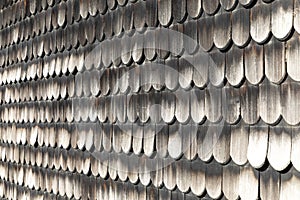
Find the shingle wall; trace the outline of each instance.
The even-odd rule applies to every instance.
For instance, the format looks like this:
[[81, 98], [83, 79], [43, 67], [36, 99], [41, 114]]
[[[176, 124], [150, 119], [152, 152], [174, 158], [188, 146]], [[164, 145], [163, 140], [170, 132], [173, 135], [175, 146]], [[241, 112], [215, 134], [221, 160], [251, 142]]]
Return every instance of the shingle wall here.
[[0, 196], [7, 199], [193, 199], [300, 199], [300, 66], [300, 1], [296, 0], [91, 0], [0, 0], [0, 7], [0, 153]]

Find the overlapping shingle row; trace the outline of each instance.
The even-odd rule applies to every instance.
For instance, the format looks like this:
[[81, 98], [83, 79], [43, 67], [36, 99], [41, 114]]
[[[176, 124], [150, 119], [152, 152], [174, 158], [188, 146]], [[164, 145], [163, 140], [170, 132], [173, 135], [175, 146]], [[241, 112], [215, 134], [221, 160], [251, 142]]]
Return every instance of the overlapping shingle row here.
[[[259, 192], [262, 198], [267, 198], [276, 197], [287, 198], [291, 193], [297, 193], [297, 185], [299, 182], [299, 173], [292, 168], [290, 170], [290, 174], [281, 174], [269, 166], [261, 171], [256, 170], [249, 165], [239, 166], [229, 162], [226, 166], [220, 165], [214, 161], [206, 163], [199, 160], [189, 161], [182, 159], [178, 161], [171, 162], [168, 158], [160, 160], [154, 158], [146, 159], [133, 155], [129, 156], [112, 152], [99, 155], [100, 161], [89, 155], [80, 151], [55, 149], [56, 148], [38, 148], [26, 146], [14, 146], [5, 147], [2, 143], [1, 148], [7, 150], [7, 156], [1, 159], [7, 162], [1, 162], [2, 179], [12, 182], [17, 185], [24, 186], [39, 192], [40, 193], [52, 193], [63, 196], [79, 198], [86, 198], [85, 195], [92, 196], [109, 192], [100, 186], [106, 183], [102, 179], [108, 176], [110, 180], [109, 184], [124, 184], [133, 189], [137, 183], [143, 190], [151, 188], [160, 191], [162, 186], [164, 191], [169, 193], [177, 187], [177, 192], [181, 191], [182, 196], [186, 196], [195, 195], [203, 196], [208, 195], [213, 198], [221, 197], [223, 193], [226, 198], [233, 199], [240, 197], [246, 199], [256, 198]], [[95, 181], [102, 183], [93, 189]], [[113, 193], [113, 195], [126, 195], [124, 194]], [[188, 181], [184, 177], [191, 177]], [[159, 168], [153, 168], [156, 164]], [[100, 175], [100, 178], [92, 177]], [[291, 184], [296, 187], [290, 187]]]

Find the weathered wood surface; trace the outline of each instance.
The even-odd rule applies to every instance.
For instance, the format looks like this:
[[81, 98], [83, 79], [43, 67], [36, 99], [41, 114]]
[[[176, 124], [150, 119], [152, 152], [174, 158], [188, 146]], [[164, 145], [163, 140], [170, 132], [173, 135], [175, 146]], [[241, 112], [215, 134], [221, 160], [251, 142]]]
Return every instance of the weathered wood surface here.
[[299, 127], [300, 119], [299, 92], [300, 70], [299, 66], [300, 44], [299, 1], [287, 0], [71, 0], [64, 1], [43, 0], [0, 0], [0, 197], [8, 199], [199, 199], [294, 199], [300, 197]]

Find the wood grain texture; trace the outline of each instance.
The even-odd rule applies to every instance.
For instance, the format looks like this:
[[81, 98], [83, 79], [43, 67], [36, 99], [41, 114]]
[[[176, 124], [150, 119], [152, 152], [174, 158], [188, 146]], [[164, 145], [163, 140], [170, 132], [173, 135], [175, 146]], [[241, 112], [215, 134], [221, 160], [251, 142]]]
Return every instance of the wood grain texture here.
[[286, 73], [285, 56], [285, 44], [279, 41], [274, 38], [272, 38], [270, 42], [264, 46], [264, 47], [265, 71], [265, 73], [268, 79], [272, 82], [277, 84], [282, 82], [285, 77]]
[[201, 16], [202, 12], [202, 0], [191, 0], [186, 2], [187, 4], [186, 8], [187, 10], [188, 15], [193, 18], [197, 18]]
[[116, 8], [117, 4], [116, 0], [105, 0], [107, 1], [107, 5], [110, 10], [112, 10]]
[[195, 195], [199, 196], [203, 194], [205, 190], [205, 171], [206, 167], [204, 162], [203, 162], [198, 159], [196, 161], [191, 164], [191, 179], [190, 186], [191, 190]]
[[224, 167], [223, 170], [222, 185], [222, 189], [226, 198], [231, 199], [237, 199], [239, 195], [239, 183], [240, 167], [232, 163], [230, 163]]
[[113, 13], [113, 20], [114, 22], [112, 26], [113, 26], [113, 31], [116, 36], [120, 35], [122, 33], [123, 29], [123, 18], [122, 11], [120, 9], [116, 9]]
[[188, 145], [187, 146], [183, 148], [184, 157], [188, 160], [194, 160], [197, 156], [198, 147], [197, 144], [197, 127], [191, 124], [186, 124], [188, 125], [183, 125], [179, 128], [182, 130], [180, 130], [182, 137], [183, 143]]
[[270, 124], [274, 124], [279, 120], [281, 112], [280, 99], [280, 89], [278, 85], [268, 82], [270, 81], [265, 81], [260, 85], [259, 90], [259, 99], [258, 104], [261, 118], [267, 123]]
[[198, 36], [200, 45], [200, 49], [204, 50], [205, 51], [210, 51], [212, 48], [214, 44], [213, 45], [214, 29], [214, 18], [210, 16], [206, 16], [206, 15], [204, 16], [198, 20]]
[[124, 65], [120, 65], [118, 69], [119, 69], [118, 78], [119, 79], [118, 84], [120, 85], [118, 85], [120, 93], [122, 94], [126, 93], [129, 89], [129, 75], [128, 71], [129, 69]]
[[156, 45], [155, 42], [156, 41], [155, 38], [155, 31], [151, 29], [150, 30], [146, 30], [145, 34], [144, 35], [144, 54], [147, 60], [152, 60], [154, 59], [156, 55], [155, 46]]
[[259, 172], [252, 168], [251, 166], [247, 165], [240, 169], [239, 188], [239, 196], [243, 199], [257, 199], [259, 195]]
[[296, 63], [298, 63], [299, 56], [300, 50], [299, 51], [300, 38], [299, 34], [295, 33], [291, 39], [287, 42], [286, 57], [287, 72], [292, 79], [296, 81], [299, 81], [300, 79], [300, 72], [298, 68]]
[[89, 4], [88, 11], [91, 16], [95, 16], [98, 12], [99, 5], [99, 1], [89, 1], [89, 2], [88, 6]]
[[74, 12], [73, 14], [74, 8], [74, 1], [69, 1], [66, 3], [67, 7], [66, 17], [67, 25], [68, 25], [72, 24], [74, 20], [73, 16]]
[[150, 110], [151, 121], [155, 124], [159, 124], [161, 121], [162, 120], [161, 115], [161, 92], [155, 92], [150, 94], [150, 106], [149, 110]]
[[210, 58], [209, 59], [209, 78], [210, 82], [212, 85], [217, 87], [222, 86], [223, 82], [224, 82], [225, 72], [225, 55], [219, 51], [218, 50], [214, 50], [209, 53]]
[[186, 15], [186, 7], [187, 3], [186, 0], [172, 0], [172, 15], [174, 18], [178, 23], [182, 23], [185, 19]]
[[299, 128], [297, 127], [291, 127], [291, 129], [290, 129], [292, 133], [292, 139], [291, 156], [291, 161], [294, 167], [298, 172], [299, 170], [299, 159], [297, 159], [300, 151], [299, 145], [298, 145], [300, 140], [299, 139]]
[[240, 88], [241, 102], [241, 116], [246, 123], [249, 124], [255, 124], [259, 119], [259, 107], [257, 103], [258, 102], [258, 98], [259, 92], [258, 90], [259, 88], [250, 84], [247, 83]]
[[261, 82], [263, 78], [264, 74], [264, 72], [263, 47], [252, 42], [245, 48], [244, 52], [245, 60], [244, 59], [245, 65], [245, 75], [247, 79], [251, 84], [255, 85]]
[[112, 143], [111, 145], [112, 137], [112, 126], [109, 124], [104, 124], [103, 127], [102, 141], [103, 147], [105, 151], [110, 152], [112, 148]]
[[206, 190], [208, 194], [210, 197], [215, 199], [219, 198], [222, 194], [222, 179], [223, 169], [220, 164], [219, 164], [216, 162], [211, 162], [206, 168], [205, 180]]
[[178, 189], [182, 192], [187, 192], [189, 190], [190, 182], [189, 180], [188, 180], [184, 178], [190, 174], [191, 163], [186, 161], [187, 160], [181, 159], [180, 161], [176, 162], [176, 182]]
[[148, 94], [139, 94], [138, 97], [138, 101], [139, 101], [138, 105], [134, 105], [139, 109], [137, 110], [139, 119], [142, 123], [146, 123], [149, 120], [150, 116], [150, 107], [149, 102], [150, 104], [149, 98], [150, 98]]
[[97, 111], [97, 116], [100, 122], [105, 122], [107, 119], [107, 115], [106, 115], [108, 108], [106, 110], [105, 105], [105, 97], [97, 99], [96, 106], [98, 113]]
[[235, 163], [238, 165], [244, 165], [248, 161], [247, 154], [247, 150], [249, 142], [249, 126], [246, 124], [242, 122], [237, 123], [239, 124], [233, 125], [231, 126], [231, 130], [230, 149], [230, 155], [234, 163]]
[[30, 0], [29, 3], [30, 7], [29, 5], [30, 11], [31, 14], [35, 14], [37, 7], [37, 1], [35, 0]]
[[127, 115], [129, 122], [134, 122], [136, 121], [138, 116], [137, 115], [138, 98], [134, 93], [133, 95], [131, 95], [127, 96], [127, 106], [126, 104], [127, 110]]
[[133, 4], [133, 15], [134, 27], [138, 30], [142, 29], [145, 25], [145, 21], [146, 15], [145, 16], [146, 10], [146, 2], [142, 1], [138, 1], [137, 3]]
[[240, 118], [241, 104], [240, 93], [239, 89], [233, 88], [234, 87], [224, 86], [226, 87], [222, 89], [225, 90], [225, 91], [226, 97], [222, 98], [222, 104], [225, 106], [222, 106], [222, 115], [225, 119], [227, 123], [232, 124], [233, 124], [237, 123]]
[[230, 158], [230, 144], [231, 132], [230, 127], [229, 125], [225, 123], [223, 125], [222, 123], [219, 125], [214, 125], [213, 129], [212, 127], [213, 133], [213, 155], [215, 160], [219, 163], [224, 164], [228, 162]]
[[122, 135], [125, 133], [123, 133], [121, 128], [117, 125], [113, 125], [112, 141], [113, 150], [117, 153], [120, 153], [122, 150], [121, 144], [122, 142], [122, 137], [123, 139]]
[[260, 194], [262, 199], [279, 199], [280, 191], [280, 178], [281, 178], [279, 173], [272, 168], [270, 166], [268, 169], [261, 173], [260, 174]]
[[258, 168], [262, 167], [265, 163], [266, 158], [267, 154], [268, 144], [269, 133], [269, 129], [267, 125], [261, 122], [256, 125], [252, 126], [250, 126], [249, 137], [248, 151], [247, 155], [249, 163], [253, 166], [253, 167]]
[[[268, 5], [264, 3], [259, 2], [259, 4], [252, 8], [251, 7], [250, 21], [251, 19], [250, 29], [250, 33], [252, 37], [252, 39], [258, 43], [262, 44], [263, 43], [267, 40], [270, 34], [271, 30], [271, 7]], [[263, 27], [265, 28], [260, 28]]]
[[299, 109], [298, 97], [298, 93], [296, 91], [298, 90], [299, 84], [289, 79], [287, 79], [281, 86], [281, 100], [282, 115], [284, 119], [287, 123], [291, 125], [295, 125], [299, 123], [298, 109]]
[[121, 59], [123, 64], [128, 64], [132, 61], [131, 52], [132, 54], [131, 49], [131, 37], [130, 37], [126, 35], [125, 35], [123, 39], [121, 41]]
[[93, 70], [92, 72], [91, 70], [90, 76], [91, 74], [90, 79], [91, 88], [90, 91], [91, 89], [91, 93], [94, 97], [95, 96], [99, 95], [100, 91], [100, 71], [98, 70]]
[[158, 11], [158, 19], [161, 25], [165, 26], [166, 28], [171, 23], [172, 17], [172, 0], [157, 0], [158, 6], [157, 5]]
[[175, 57], [171, 57], [165, 61], [166, 68], [165, 71], [165, 84], [168, 89], [172, 91], [176, 90], [178, 88], [179, 84], [178, 79], [179, 81], [179, 59]]
[[232, 86], [236, 86], [240, 85], [245, 76], [244, 65], [244, 59], [243, 50], [235, 46], [231, 46], [233, 47], [227, 52], [226, 57], [226, 72], [225, 76], [228, 81]]
[[89, 97], [91, 95], [90, 86], [90, 81], [91, 75], [89, 71], [85, 71], [82, 75], [82, 84], [83, 94], [85, 97]]
[[213, 151], [213, 133], [210, 127], [211, 126], [213, 126], [214, 125], [206, 121], [206, 123], [200, 126], [198, 126], [197, 135], [198, 154], [198, 157], [203, 161], [207, 162], [211, 160]]
[[202, 3], [204, 11], [208, 14], [211, 15], [215, 14], [218, 9], [220, 5], [219, 6], [219, 1], [217, 0], [210, 0], [212, 1], [206, 0], [202, 0]]
[[117, 167], [116, 169], [117, 163], [117, 155], [115, 153], [111, 153], [109, 154], [109, 158], [108, 162], [109, 162], [108, 168], [108, 172], [110, 176], [111, 180], [112, 181], [117, 179]]
[[155, 125], [150, 123], [149, 125], [144, 125], [144, 132], [143, 149], [144, 151], [146, 156], [149, 157], [151, 157], [153, 155], [155, 148], [155, 139], [156, 129]]
[[193, 66], [193, 81], [195, 85], [196, 86], [202, 88], [208, 83], [209, 62], [210, 57], [209, 54], [203, 53], [199, 52], [201, 53], [196, 53], [194, 56], [193, 54], [193, 58], [192, 62], [194, 63]]
[[66, 14], [67, 10], [67, 6], [64, 2], [62, 3], [58, 6], [58, 26], [64, 26], [64, 25], [66, 21]]
[[[98, 124], [97, 124], [93, 126], [92, 125], [92, 129], [94, 136], [93, 134], [94, 141], [93, 139], [94, 144], [93, 144], [95, 148], [96, 153], [97, 152], [101, 150], [102, 150], [102, 133], [103, 135], [102, 127], [103, 129], [102, 125]], [[95, 170], [98, 170], [98, 166], [97, 169]]]
[[114, 97], [115, 99], [115, 104], [116, 110], [115, 108], [116, 113], [116, 117], [120, 123], [125, 123], [127, 119], [127, 114], [126, 109], [127, 111], [126, 104], [126, 96], [124, 95], [119, 95]]
[[175, 116], [175, 106], [176, 96], [171, 93], [166, 92], [162, 92], [162, 104], [161, 111], [162, 119], [167, 123], [171, 123], [173, 120]]
[[80, 6], [79, 4], [80, 9], [80, 13], [81, 17], [85, 19], [86, 17], [87, 19], [88, 13], [88, 9], [89, 5], [88, 7], [89, 1], [88, 0], [86, 1], [80, 1]]
[[198, 49], [198, 42], [197, 44], [198, 38], [197, 25], [197, 21], [191, 20], [187, 20], [183, 25], [183, 34], [184, 32], [183, 39], [183, 46], [185, 50], [188, 54], [194, 54]]
[[154, 1], [146, 1], [146, 20], [145, 18], [146, 24], [150, 27], [155, 27], [157, 25], [158, 19], [158, 15], [157, 11], [158, 7], [157, 0], [152, 0]]
[[157, 152], [157, 157], [161, 158], [165, 158], [168, 154], [168, 150], [169, 132], [169, 127], [168, 125], [158, 124], [156, 126], [156, 131], [155, 129], [156, 135], [156, 139], [155, 143]]
[[101, 53], [102, 59], [101, 57], [102, 62], [105, 67], [109, 67], [112, 63], [112, 58], [113, 60], [112, 56], [114, 52], [113, 49], [114, 51], [113, 44], [113, 40], [106, 40], [106, 41], [102, 43], [101, 48]]
[[179, 125], [180, 124], [176, 123], [169, 126], [169, 133], [168, 148], [168, 152], [171, 157], [175, 159], [179, 159], [182, 156], [183, 152], [183, 145], [182, 136], [180, 132], [179, 131]]
[[295, 1], [294, 4], [294, 12], [293, 25], [294, 29], [298, 32], [296, 33], [300, 33], [300, 23], [299, 19], [300, 15], [300, 3], [299, 1]]
[[165, 59], [169, 56], [170, 52], [170, 36], [169, 29], [157, 29], [157, 31], [155, 31], [155, 45], [156, 53], [161, 59]]
[[196, 123], [200, 123], [203, 122], [205, 115], [205, 94], [204, 90], [194, 89], [190, 92], [190, 96], [191, 108], [194, 108], [192, 109], [191, 110], [191, 116], [192, 120]]
[[159, 156], [155, 156], [157, 157], [153, 157], [156, 159], [154, 165], [155, 163], [154, 167], [155, 166], [157, 170], [153, 171], [150, 172], [151, 179], [154, 186], [157, 188], [161, 187], [163, 183], [163, 169], [165, 169], [161, 167], [163, 160], [160, 159]]
[[123, 13], [122, 11], [123, 19], [123, 27], [125, 31], [130, 31], [133, 27], [133, 8], [132, 4], [127, 5], [123, 10], [122, 8]]
[[144, 38], [142, 34], [137, 34], [137, 32], [131, 41], [131, 49], [133, 61], [137, 63], [141, 62], [142, 60], [144, 45]]
[[271, 26], [271, 30], [274, 36], [279, 39], [283, 40], [287, 38], [290, 34], [292, 30], [293, 24], [293, 6], [294, 2], [291, 0], [285, 1], [281, 0], [279, 1], [274, 1], [271, 8], [272, 10]]
[[178, 77], [179, 85], [184, 89], [189, 89], [191, 86], [192, 79], [193, 73], [193, 68], [192, 61], [189, 61], [193, 58], [192, 57], [188, 57], [184, 59], [179, 59], [179, 64], [178, 68], [179, 78]]
[[106, 11], [108, 7], [107, 3], [108, 2], [104, 0], [104, 1], [99, 0], [95, 0], [98, 1], [99, 5], [98, 3], [98, 9], [101, 14], [104, 14]]
[[185, 196], [184, 193], [181, 193], [180, 190], [177, 189], [171, 192], [171, 199], [180, 200], [184, 200]]
[[220, 3], [224, 9], [230, 11], [228, 10], [233, 10], [238, 3], [238, 1], [236, 0], [220, 0]]
[[143, 139], [144, 135], [143, 126], [142, 124], [134, 124], [132, 128], [132, 151], [133, 149], [134, 154], [139, 155], [140, 155], [143, 149], [141, 148], [143, 148], [142, 144], [143, 146]]
[[80, 20], [81, 14], [80, 16], [81, 11], [80, 6], [80, 0], [74, 0], [73, 3], [73, 12], [74, 16], [73, 16], [75, 21], [78, 22]]
[[205, 114], [207, 118], [210, 122], [217, 122], [221, 120], [222, 118], [222, 99], [224, 98], [224, 94], [220, 88], [216, 88], [212, 86], [210, 86], [208, 90], [207, 88], [205, 91]]
[[95, 31], [96, 33], [95, 29], [96, 29], [94, 20], [93, 17], [85, 27], [85, 35], [89, 44], [95, 43], [94, 42], [96, 38], [95, 39], [96, 35], [95, 37], [96, 34]]
[[148, 163], [150, 163], [148, 159], [147, 160], [147, 156], [143, 156], [140, 163], [139, 164], [139, 179], [142, 185], [147, 186], [149, 185], [151, 180], [149, 168], [151, 168], [151, 165]]
[[99, 15], [95, 17], [95, 27], [99, 27], [95, 30], [95, 36], [98, 41], [102, 41], [104, 37], [103, 30], [104, 26], [102, 25], [103, 21], [102, 23], [103, 19], [104, 21], [103, 17], [102, 17]]
[[230, 13], [225, 11], [221, 9], [221, 11], [217, 13], [214, 17], [214, 27], [215, 25], [214, 32], [214, 38], [213, 38], [215, 46], [219, 49], [223, 50], [227, 48], [230, 44], [231, 40], [231, 34], [232, 30], [231, 23], [231, 17]]
[[290, 128], [289, 128], [287, 124], [282, 122], [277, 125], [277, 127], [270, 127], [269, 138], [268, 153], [267, 157], [271, 165], [275, 170], [280, 171], [284, 170], [290, 163], [291, 158], [292, 138], [292, 132]]
[[299, 198], [300, 197], [300, 193], [299, 192], [296, 188], [299, 186], [300, 182], [299, 172], [297, 171], [293, 168], [291, 168], [289, 173], [281, 175], [280, 183], [281, 181], [280, 188], [280, 199], [297, 198]]

